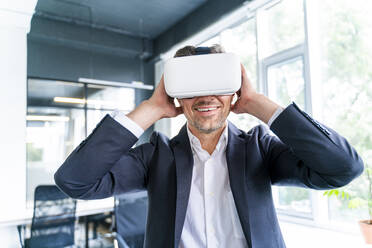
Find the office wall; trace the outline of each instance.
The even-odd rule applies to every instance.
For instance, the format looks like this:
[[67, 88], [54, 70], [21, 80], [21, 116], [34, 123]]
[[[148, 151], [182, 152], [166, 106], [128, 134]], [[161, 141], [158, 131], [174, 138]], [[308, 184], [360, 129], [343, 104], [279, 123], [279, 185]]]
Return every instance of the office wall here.
[[128, 82], [141, 79], [140, 71], [141, 61], [139, 58], [131, 58], [93, 51], [88, 51], [50, 42], [36, 41], [28, 38], [27, 45], [28, 49], [27, 50], [27, 73], [28, 77], [35, 77], [56, 79], [72, 81], [77, 81], [79, 77], [90, 78], [113, 81]]
[[[23, 214], [26, 202], [26, 151], [25, 147], [26, 125], [26, 82], [27, 76], [26, 72], [27, 66], [26, 52], [27, 46], [27, 33], [29, 30], [29, 24], [34, 8], [36, 1], [32, 0], [16, 0], [12, 1], [0, 1], [0, 91], [0, 104], [1, 108], [0, 129], [0, 194], [1, 198], [0, 211], [0, 221], [8, 220]], [[7, 247], [11, 248], [19, 247], [17, 236], [16, 227], [0, 226], [0, 241], [1, 247]]]
[[0, 219], [16, 216], [17, 212], [22, 212], [25, 205], [26, 175], [26, 151], [25, 153], [26, 100], [26, 33], [24, 29], [3, 27], [0, 26], [0, 73], [1, 77], [0, 90], [0, 104], [1, 108], [0, 135], [1, 139], [0, 146], [0, 194], [1, 198], [0, 211]]

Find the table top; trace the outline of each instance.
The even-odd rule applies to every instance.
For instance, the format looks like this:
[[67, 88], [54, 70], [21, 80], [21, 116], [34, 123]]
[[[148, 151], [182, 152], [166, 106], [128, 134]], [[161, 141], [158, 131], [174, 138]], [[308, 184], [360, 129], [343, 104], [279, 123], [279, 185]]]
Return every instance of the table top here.
[[[114, 210], [114, 197], [104, 199], [100, 200], [78, 200], [76, 208], [76, 216], [78, 217], [90, 215], [107, 212]], [[14, 214], [5, 219], [0, 220], [0, 226], [11, 226], [24, 225], [31, 224], [32, 220], [33, 212], [33, 208], [29, 208], [24, 210], [24, 212]]]

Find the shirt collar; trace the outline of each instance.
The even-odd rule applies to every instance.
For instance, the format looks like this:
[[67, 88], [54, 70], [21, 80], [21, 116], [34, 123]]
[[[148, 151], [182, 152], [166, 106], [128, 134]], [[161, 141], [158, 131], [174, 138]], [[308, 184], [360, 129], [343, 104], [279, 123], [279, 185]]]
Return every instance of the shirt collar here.
[[[215, 149], [218, 152], [223, 151], [226, 149], [228, 141], [228, 122], [226, 119], [226, 125], [220, 137]], [[187, 131], [190, 143], [193, 153], [201, 150], [202, 149], [201, 144], [198, 138], [192, 134], [188, 126], [188, 124], [186, 124], [187, 128]]]

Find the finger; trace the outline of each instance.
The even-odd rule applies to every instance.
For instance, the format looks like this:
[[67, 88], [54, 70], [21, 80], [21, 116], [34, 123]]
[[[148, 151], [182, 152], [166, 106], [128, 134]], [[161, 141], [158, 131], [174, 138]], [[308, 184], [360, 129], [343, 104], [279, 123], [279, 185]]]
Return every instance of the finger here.
[[245, 69], [242, 63], [241, 66], [241, 87], [239, 91], [239, 97], [241, 93], [241, 89], [246, 87], [247, 77]]
[[249, 80], [244, 67], [242, 65], [241, 69], [242, 67], [242, 86], [241, 84], [240, 95], [243, 92], [247, 92], [251, 91], [251, 87], [252, 88], [250, 80]]
[[164, 76], [162, 76], [160, 81], [159, 82], [159, 87], [163, 88], [164, 89], [165, 89]]
[[164, 88], [163, 81], [162, 79], [161, 79], [155, 89], [153, 93], [153, 96], [157, 96], [162, 95], [165, 90]]
[[241, 67], [242, 77], [246, 77], [246, 72], [245, 68], [243, 64], [241, 64]]

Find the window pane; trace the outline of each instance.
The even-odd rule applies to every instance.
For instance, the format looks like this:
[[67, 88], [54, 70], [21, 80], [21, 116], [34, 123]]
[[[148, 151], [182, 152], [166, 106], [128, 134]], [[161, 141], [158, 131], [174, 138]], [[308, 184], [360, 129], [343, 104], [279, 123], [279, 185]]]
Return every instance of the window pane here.
[[107, 114], [111, 113], [114, 109], [118, 109], [126, 113], [127, 113], [134, 109], [135, 105], [135, 89], [131, 88], [124, 88], [116, 87], [101, 85], [87, 85], [87, 108], [88, 106], [87, 115], [87, 134], [89, 135], [96, 126], [101, 119]]
[[293, 101], [303, 109], [305, 109], [305, 85], [303, 73], [303, 62], [302, 57], [298, 57], [290, 61], [287, 61], [282, 63], [269, 66], [267, 70], [268, 92], [269, 98], [281, 105], [283, 107], [285, 107]]
[[53, 175], [58, 168], [72, 151], [85, 137], [85, 125], [84, 110], [80, 109], [68, 109], [48, 107], [33, 107], [29, 106], [27, 113], [26, 143], [27, 159], [27, 205], [32, 206], [34, 190], [38, 184], [54, 184]]
[[[345, 137], [354, 146], [364, 162], [365, 166], [371, 168], [372, 164], [372, 86], [372, 17], [370, 13], [372, 6], [371, 1], [356, 0], [352, 1], [339, 0], [335, 5], [333, 0], [318, 1], [320, 25], [319, 24], [321, 50], [320, 63], [320, 92], [322, 104], [321, 114], [323, 122], [331, 127]], [[355, 209], [348, 208], [349, 201], [342, 201], [335, 198], [329, 199], [329, 215], [332, 221], [352, 221], [368, 218], [367, 201], [371, 200], [368, 194], [369, 183], [366, 169], [363, 175], [343, 189], [352, 195], [352, 199], [359, 199], [360, 206]]]
[[260, 46], [260, 57], [266, 57], [283, 50], [296, 46], [304, 41], [304, 23], [303, 0], [282, 0], [277, 4], [270, 8], [259, 12], [259, 26], [258, 26]]
[[88, 108], [101, 109], [119, 109], [127, 112], [133, 109], [135, 105], [135, 90], [131, 88], [123, 88], [115, 87], [100, 85], [88, 85], [87, 94], [88, 95], [87, 100], [87, 104]]
[[[28, 79], [28, 81], [26, 150], [27, 152], [27, 207], [32, 206], [34, 190], [38, 184], [54, 184], [53, 176], [55, 172], [67, 157], [81, 142], [85, 138], [86, 130], [88, 135], [95, 128], [97, 123], [108, 113], [117, 108], [127, 113], [135, 107], [135, 90], [130, 88], [124, 88], [99, 85], [87, 85], [88, 98], [85, 97], [85, 85], [80, 83], [55, 81], [51, 80]], [[88, 107], [87, 111], [84, 106]]]
[[[282, 107], [286, 107], [293, 101], [303, 109], [305, 109], [304, 103], [305, 103], [305, 87], [303, 72], [303, 60], [301, 56], [291, 60], [268, 66], [267, 71], [267, 81], [269, 98], [281, 105]], [[312, 211], [310, 198], [311, 196], [310, 191], [302, 188], [284, 187], [276, 187], [275, 191], [277, 195], [274, 199], [277, 208], [291, 214], [302, 213], [311, 214]]]
[[312, 212], [311, 203], [310, 199], [311, 199], [310, 191], [305, 189], [292, 187], [278, 187], [278, 202], [276, 202], [276, 207], [279, 209], [284, 210], [288, 213], [295, 213], [293, 212], [302, 213], [310, 213]]
[[253, 85], [253, 87], [257, 89], [257, 55], [255, 27], [255, 19], [253, 18], [233, 28], [227, 29], [221, 32], [221, 42], [222, 46], [226, 49], [226, 52], [230, 52], [234, 53], [239, 56], [241, 63], [246, 67], [247, 74]]

